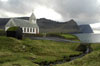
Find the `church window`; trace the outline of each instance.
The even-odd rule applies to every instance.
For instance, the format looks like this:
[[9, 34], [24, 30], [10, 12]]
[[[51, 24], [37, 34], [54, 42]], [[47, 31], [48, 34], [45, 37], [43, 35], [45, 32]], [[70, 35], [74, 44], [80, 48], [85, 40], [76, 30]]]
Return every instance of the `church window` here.
[[26, 32], [26, 28], [24, 28], [24, 32]]
[[29, 28], [27, 28], [27, 32], [29, 32]]
[[30, 32], [32, 32], [32, 28], [30, 28]]

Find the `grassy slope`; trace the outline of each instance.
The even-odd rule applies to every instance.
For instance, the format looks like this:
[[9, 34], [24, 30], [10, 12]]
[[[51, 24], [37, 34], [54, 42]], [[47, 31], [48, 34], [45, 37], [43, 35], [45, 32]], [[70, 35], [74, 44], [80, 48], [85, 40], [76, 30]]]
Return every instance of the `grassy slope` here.
[[30, 66], [32, 65], [33, 66], [39, 66], [36, 64], [32, 63], [32, 61], [31, 60], [27, 60], [32, 57], [33, 58], [35, 58], [35, 55], [28, 52], [24, 52], [23, 48], [21, 47], [23, 46], [22, 41], [12, 38], [2, 37], [0, 37], [0, 66], [2, 65], [3, 66], [8, 66], [17, 65], [21, 66], [19, 65], [23, 66], [27, 65], [25, 66], [29, 65], [27, 66], [31, 65]]
[[56, 61], [58, 59], [62, 59], [62, 57], [66, 56], [67, 58], [71, 55], [76, 55], [80, 53], [76, 51], [75, 50], [79, 44], [71, 43], [56, 42], [52, 41], [49, 41], [45, 40], [47, 41], [43, 40], [32, 40], [34, 41], [28, 40], [24, 40], [24, 44], [27, 46], [28, 43], [29, 46], [28, 47], [31, 46], [29, 47], [33, 49], [31, 50], [37, 57], [37, 59], [33, 61], [36, 62], [41, 62], [45, 61], [49, 62], [52, 61]]
[[60, 34], [60, 36], [65, 37], [63, 38], [75, 41], [79, 41], [79, 39], [75, 36], [71, 34]]
[[67, 34], [63, 33], [46, 33], [48, 34], [44, 33], [40, 33], [42, 34], [24, 34], [24, 36], [30, 36], [28, 37], [32, 36], [41, 37], [47, 36], [45, 37], [56, 37], [68, 39], [68, 40], [79, 41], [78, 37], [76, 37], [76, 36], [72, 34], [68, 34], [66, 33]]
[[46, 34], [41, 34], [43, 35], [53, 37], [58, 37], [70, 40], [77, 41], [81, 41], [77, 38], [79, 37], [76, 37], [76, 36], [72, 34], [62, 33], [50, 33]]
[[91, 47], [93, 48], [93, 52], [79, 59], [77, 59], [73, 61], [68, 63], [61, 64], [55, 65], [58, 66], [100, 66], [100, 44], [92, 44]]
[[1, 29], [0, 30], [0, 36], [5, 36], [6, 34], [5, 30]]
[[67, 60], [68, 59], [70, 55], [77, 55], [81, 53], [76, 51], [75, 50], [79, 44], [73, 43], [56, 42], [52, 41], [42, 40], [31, 40], [29, 39], [19, 40], [12, 38], [4, 37], [0, 37], [0, 66], [2, 65], [5, 66], [17, 65], [26, 66], [24, 65], [29, 66], [38, 66], [38, 65], [34, 63], [37, 63], [41, 62], [46, 61], [48, 62], [57, 60], [62, 59], [62, 57], [66, 56]]

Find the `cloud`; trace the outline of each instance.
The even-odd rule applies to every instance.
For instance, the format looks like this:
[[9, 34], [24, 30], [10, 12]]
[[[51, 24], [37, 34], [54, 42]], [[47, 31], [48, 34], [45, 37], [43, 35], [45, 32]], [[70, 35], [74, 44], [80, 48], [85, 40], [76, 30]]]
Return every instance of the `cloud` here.
[[[32, 11], [32, 9], [36, 9], [37, 7], [39, 10], [39, 6], [48, 8], [48, 9], [44, 11], [49, 11], [49, 12], [46, 13], [51, 13], [49, 10], [50, 10], [50, 9], [54, 11], [53, 13], [55, 13], [61, 16], [62, 20], [61, 18], [62, 21], [67, 21], [71, 19], [77, 20], [76, 21], [80, 24], [88, 24], [96, 22], [99, 22], [100, 20], [99, 21], [100, 13], [100, 1], [98, 0], [9, 0], [6, 2], [4, 2], [0, 0], [0, 12], [5, 14], [0, 14], [1, 17], [8, 17], [8, 15], [6, 16], [5, 12], [8, 13], [6, 12], [13, 13], [23, 15], [30, 14]], [[43, 15], [40, 14], [39, 18], [41, 16], [42, 19]], [[56, 20], [59, 20], [59, 18], [57, 19], [57, 17], [55, 17]], [[5, 16], [2, 16], [3, 15]]]
[[74, 19], [78, 21], [85, 22], [91, 22], [89, 23], [94, 22], [98, 22], [97, 17], [98, 19], [97, 15], [100, 15], [99, 12], [100, 14], [100, 8], [98, 4], [100, 4], [100, 3], [99, 3], [95, 0], [63, 0], [61, 1], [59, 0], [53, 8], [63, 16], [64, 20], [73, 18]]

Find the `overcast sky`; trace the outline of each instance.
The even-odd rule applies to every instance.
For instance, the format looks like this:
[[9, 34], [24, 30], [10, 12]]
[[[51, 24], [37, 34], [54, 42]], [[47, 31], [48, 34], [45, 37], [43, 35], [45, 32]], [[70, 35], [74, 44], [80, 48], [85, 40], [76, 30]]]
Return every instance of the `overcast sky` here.
[[0, 0], [0, 16], [1, 18], [8, 17], [17, 17], [26, 16], [30, 16], [32, 12], [33, 9], [34, 11], [34, 12], [37, 18], [46, 18], [59, 21], [67, 21], [71, 19], [75, 19], [74, 20], [78, 22], [76, 23], [83, 24], [89, 24], [93, 23], [100, 22], [100, 0]]

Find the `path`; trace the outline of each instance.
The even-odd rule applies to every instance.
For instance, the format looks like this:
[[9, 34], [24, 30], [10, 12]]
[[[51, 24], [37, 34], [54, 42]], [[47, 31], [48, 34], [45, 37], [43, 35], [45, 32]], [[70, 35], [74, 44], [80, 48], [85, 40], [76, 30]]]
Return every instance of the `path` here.
[[70, 40], [57, 37], [28, 37], [33, 40], [33, 39], [38, 40], [50, 40], [62, 42], [67, 42], [78, 43], [82, 43], [79, 41], [74, 41]]

